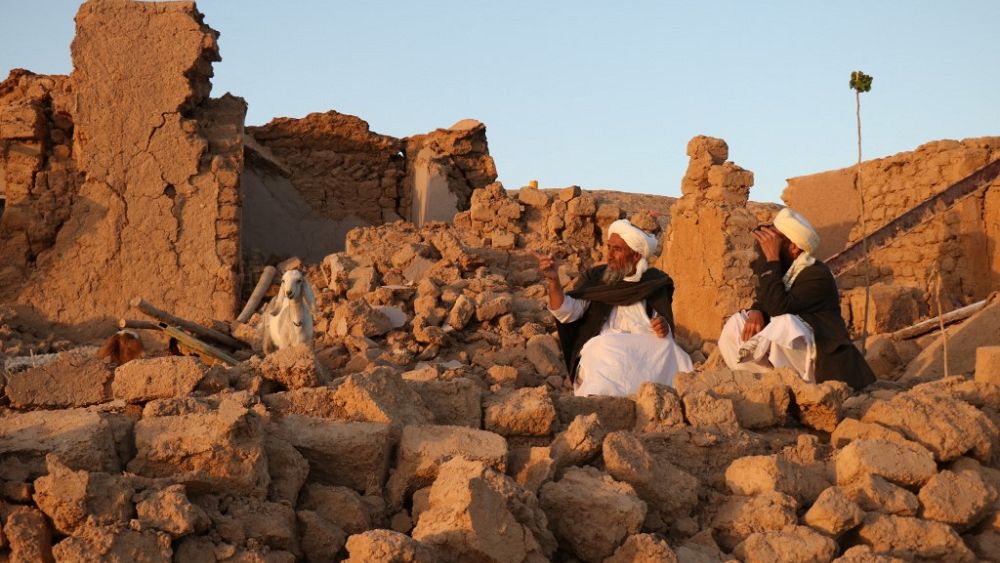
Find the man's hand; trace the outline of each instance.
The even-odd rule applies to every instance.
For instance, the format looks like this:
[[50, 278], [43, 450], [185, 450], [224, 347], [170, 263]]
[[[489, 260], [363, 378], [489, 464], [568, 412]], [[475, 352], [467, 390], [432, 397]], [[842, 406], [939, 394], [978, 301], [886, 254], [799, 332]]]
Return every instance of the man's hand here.
[[761, 311], [753, 310], [747, 311], [747, 318], [745, 322], [741, 338], [743, 342], [747, 341], [762, 330], [764, 327], [764, 317]]
[[752, 236], [757, 240], [767, 261], [771, 262], [780, 260], [780, 252], [783, 239], [780, 233], [773, 226], [763, 226], [750, 232]]
[[545, 254], [540, 254], [532, 251], [532, 255], [538, 260], [540, 273], [548, 280], [557, 281], [559, 280], [557, 260], [551, 255]]
[[657, 316], [651, 320], [651, 325], [656, 335], [661, 338], [664, 338], [670, 334], [670, 330], [669, 325], [665, 317]]

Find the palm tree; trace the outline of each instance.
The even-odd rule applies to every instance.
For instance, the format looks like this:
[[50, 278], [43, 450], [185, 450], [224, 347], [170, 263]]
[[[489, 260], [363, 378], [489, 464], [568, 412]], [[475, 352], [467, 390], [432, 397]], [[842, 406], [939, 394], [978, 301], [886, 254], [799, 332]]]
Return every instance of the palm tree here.
[[860, 104], [860, 94], [871, 90], [873, 78], [860, 71], [854, 71], [851, 75], [849, 86], [856, 92], [856, 112], [858, 157], [854, 179], [854, 186], [860, 202], [860, 212], [862, 235], [862, 244], [864, 259], [865, 299], [863, 311], [863, 325], [861, 343], [861, 351], [865, 354], [868, 331], [869, 304], [870, 300], [870, 262], [867, 244], [867, 235], [865, 197], [862, 187], [861, 179], [862, 143]]

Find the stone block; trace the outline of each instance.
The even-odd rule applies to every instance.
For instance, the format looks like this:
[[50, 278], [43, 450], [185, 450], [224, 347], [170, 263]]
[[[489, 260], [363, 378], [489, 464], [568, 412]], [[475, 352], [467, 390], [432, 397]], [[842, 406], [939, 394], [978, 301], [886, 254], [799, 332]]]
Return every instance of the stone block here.
[[975, 556], [952, 527], [942, 523], [910, 517], [886, 515], [877, 513], [870, 513], [858, 531], [859, 541], [870, 546], [875, 552], [902, 558], [907, 561], [920, 560], [944, 560], [958, 562], [970, 562], [976, 560]]
[[863, 474], [849, 484], [840, 486], [845, 495], [865, 511], [872, 512], [879, 512], [901, 516], [915, 516], [919, 513], [920, 504], [917, 496], [908, 490], [892, 483], [876, 475]]
[[304, 488], [302, 499], [297, 507], [301, 510], [311, 511], [348, 534], [362, 533], [372, 528], [372, 519], [361, 495], [352, 489], [347, 487], [330, 486], [317, 483], [311, 483]]
[[556, 410], [545, 386], [508, 391], [487, 398], [484, 404], [484, 426], [486, 430], [505, 436], [547, 436], [551, 434], [556, 421]]
[[931, 477], [920, 490], [918, 497], [923, 508], [922, 517], [926, 519], [945, 523], [961, 528], [965, 528], [976, 523], [984, 517], [988, 511], [992, 510], [998, 497], [998, 490], [984, 481], [977, 471], [956, 471], [945, 470]]
[[855, 440], [837, 452], [835, 467], [837, 483], [843, 485], [850, 483], [862, 475], [874, 475], [905, 486], [918, 486], [927, 482], [937, 471], [937, 466], [929, 452], [921, 447], [908, 446], [884, 440]]
[[768, 531], [778, 531], [798, 523], [797, 511], [798, 503], [793, 497], [776, 491], [769, 491], [751, 496], [735, 495], [728, 497], [719, 507], [712, 521], [711, 527], [721, 547], [729, 551], [752, 534]]
[[119, 475], [103, 473], [71, 470], [59, 462], [57, 455], [51, 455], [47, 458], [48, 474], [34, 481], [34, 501], [52, 522], [55, 530], [63, 534], [72, 534], [80, 527], [89, 522], [94, 525], [127, 525], [134, 512], [132, 503], [133, 487]]
[[647, 382], [642, 384], [634, 396], [636, 415], [636, 424], [635, 431], [640, 432], [656, 432], [681, 427], [685, 425], [683, 408], [681, 400], [674, 388], [669, 386], [651, 382]]
[[353, 535], [347, 538], [346, 548], [349, 555], [344, 563], [435, 563], [439, 560], [436, 553], [429, 547], [407, 535], [389, 530], [379, 529]]
[[621, 546], [608, 558], [602, 563], [678, 563], [678, 557], [665, 540], [653, 534], [641, 533], [629, 536]]
[[481, 427], [482, 419], [482, 399], [483, 391], [479, 384], [469, 378], [459, 377], [445, 381], [434, 380], [422, 381], [407, 380], [408, 385], [418, 394], [422, 402], [433, 415], [433, 423], [441, 425], [465, 426], [477, 429]]
[[746, 563], [761, 563], [779, 561], [794, 563], [802, 563], [832, 560], [838, 550], [838, 544], [828, 537], [805, 526], [791, 526], [785, 530], [760, 532], [751, 535], [734, 549], [734, 555]]
[[141, 403], [156, 399], [187, 396], [194, 390], [206, 373], [207, 368], [198, 358], [187, 356], [164, 356], [153, 358], [143, 358], [130, 361], [116, 368], [112, 385], [113, 397], [131, 403]]
[[736, 459], [725, 469], [725, 483], [734, 494], [751, 495], [771, 491], [777, 491], [792, 496], [804, 505], [810, 504], [830, 485], [821, 469], [792, 462], [779, 455], [749, 456]]
[[612, 555], [627, 537], [638, 532], [646, 516], [646, 503], [640, 500], [631, 486], [617, 481], [593, 467], [569, 468], [562, 479], [543, 485], [539, 497], [552, 529], [562, 545], [580, 559], [587, 562], [599, 562]]
[[860, 524], [864, 517], [864, 511], [838, 487], [831, 487], [823, 491], [803, 517], [803, 522], [809, 526], [832, 537], [837, 537]]
[[0, 478], [21, 481], [32, 479], [47, 473], [45, 460], [48, 453], [56, 453], [61, 463], [72, 469], [88, 471], [117, 472], [121, 470], [111, 425], [97, 413], [81, 409], [58, 410], [7, 414], [0, 425]]
[[285, 440], [296, 448], [310, 464], [310, 478], [321, 483], [350, 487], [356, 490], [376, 493], [380, 492], [387, 476], [391, 453], [396, 441], [396, 436], [389, 424], [372, 422], [345, 422], [298, 415], [287, 415], [276, 420], [273, 424], [275, 437]]
[[109, 384], [113, 377], [113, 372], [105, 361], [95, 358], [89, 353], [63, 352], [55, 361], [21, 371], [8, 374], [5, 391], [12, 406], [22, 409], [40, 408], [58, 408], [81, 407], [104, 402], [111, 399]]
[[168, 534], [174, 539], [193, 533], [207, 530], [211, 523], [208, 516], [202, 508], [191, 503], [187, 496], [183, 485], [172, 485], [163, 489], [146, 491], [136, 498], [136, 511], [141, 528], [158, 530]]
[[634, 401], [626, 397], [597, 396], [579, 397], [567, 394], [560, 394], [556, 399], [556, 407], [561, 424], [569, 424], [579, 415], [597, 414], [603, 427], [608, 431], [623, 430], [630, 430], [634, 428], [636, 417], [636, 406]]

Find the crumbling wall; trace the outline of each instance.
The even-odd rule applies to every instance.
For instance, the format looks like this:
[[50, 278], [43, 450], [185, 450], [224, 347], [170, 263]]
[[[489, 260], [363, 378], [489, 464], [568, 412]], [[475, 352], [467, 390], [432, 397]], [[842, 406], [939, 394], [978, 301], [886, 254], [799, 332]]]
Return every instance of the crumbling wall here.
[[48, 320], [84, 328], [104, 329], [109, 321], [127, 311], [129, 298], [139, 295], [182, 316], [195, 319], [228, 318], [234, 314], [238, 289], [240, 194], [244, 101], [231, 96], [209, 100], [213, 61], [219, 61], [216, 32], [207, 26], [192, 2], [152, 3], [103, 0], [82, 4], [76, 17], [77, 35], [72, 46], [74, 70], [69, 81], [76, 104], [71, 115], [75, 134], [71, 151], [85, 179], [52, 248], [39, 254], [36, 268], [18, 298]]
[[81, 182], [73, 158], [73, 106], [72, 89], [67, 76], [41, 76], [16, 68], [0, 86], [0, 197], [3, 201], [0, 211], [0, 301], [10, 300], [24, 283], [31, 267], [39, 254], [53, 245], [59, 228], [69, 215], [71, 204]]
[[401, 187], [405, 169], [402, 140], [371, 132], [368, 123], [357, 117], [330, 111], [323, 113], [314, 113], [300, 119], [278, 118], [263, 126], [246, 128], [257, 142], [268, 149], [289, 169], [291, 182], [308, 204], [322, 216], [336, 221], [359, 218], [371, 224], [390, 222], [400, 218], [397, 212], [402, 196]]
[[716, 340], [726, 317], [751, 304], [755, 285], [751, 265], [756, 256], [751, 230], [759, 220], [748, 207], [749, 190], [753, 183], [753, 173], [728, 161], [728, 146], [724, 140], [705, 136], [696, 136], [688, 143], [687, 150], [690, 162], [682, 182], [682, 197], [672, 206], [670, 226], [658, 266], [672, 277], [676, 286], [673, 302], [678, 341], [689, 350], [698, 350], [704, 342]]
[[[938, 271], [941, 275], [943, 308], [948, 309], [981, 299], [1000, 287], [995, 276], [983, 274], [1000, 269], [985, 249], [991, 244], [985, 209], [986, 193], [968, 198], [901, 237], [888, 247], [871, 252], [871, 281], [915, 290], [924, 297], [923, 309], [931, 299], [927, 289]], [[862, 163], [861, 179], [866, 199], [867, 229], [870, 234], [912, 208], [1000, 157], [1000, 136], [959, 141], [945, 140], [924, 144], [912, 151]], [[806, 214], [824, 238], [819, 256], [825, 257], [860, 239], [859, 204], [853, 185], [854, 169], [848, 168], [791, 179], [782, 197], [790, 205]], [[857, 267], [838, 276], [839, 287], [848, 293], [846, 316], [860, 319], [863, 303], [864, 269]], [[835, 206], [834, 201], [848, 202]], [[996, 185], [987, 193], [996, 192]], [[908, 319], [899, 319], [904, 325]]]
[[404, 151], [406, 158], [406, 172], [401, 209], [409, 211], [403, 217], [418, 225], [435, 220], [450, 220], [455, 212], [468, 209], [473, 190], [486, 186], [495, 181], [497, 174], [494, 162], [488, 151], [485, 124], [467, 118], [446, 129], [439, 129], [427, 134], [412, 136], [404, 139]]
[[[290, 237], [278, 232], [263, 238], [251, 235], [247, 242], [248, 255], [308, 254], [321, 256], [344, 249], [344, 232], [356, 226], [381, 224], [403, 219], [419, 225], [435, 220], [450, 221], [456, 212], [469, 209], [473, 191], [488, 185], [496, 179], [496, 168], [488, 152], [485, 125], [475, 120], [463, 120], [448, 128], [400, 139], [372, 132], [366, 122], [357, 117], [330, 111], [311, 114], [301, 119], [278, 118], [263, 126], [247, 128], [252, 136], [248, 152], [253, 154], [247, 173], [257, 188], [247, 193], [247, 230], [251, 233], [261, 230], [254, 217], [273, 213], [277, 200], [282, 213], [302, 226], [283, 225], [280, 231], [295, 234]], [[303, 251], [290, 250], [280, 241], [309, 239], [311, 248]]]

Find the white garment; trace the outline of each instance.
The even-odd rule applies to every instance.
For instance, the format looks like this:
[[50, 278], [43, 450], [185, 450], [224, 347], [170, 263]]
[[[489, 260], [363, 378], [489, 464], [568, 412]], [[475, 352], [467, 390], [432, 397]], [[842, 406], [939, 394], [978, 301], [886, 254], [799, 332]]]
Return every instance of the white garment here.
[[746, 311], [742, 311], [727, 319], [718, 342], [719, 351], [729, 369], [761, 373], [776, 368], [788, 367], [793, 369], [807, 382], [815, 382], [815, 369], [816, 349], [813, 331], [799, 316], [789, 314], [772, 317], [763, 330], [746, 342], [742, 341], [742, 333], [747, 317]]
[[[677, 372], [690, 372], [693, 368], [690, 358], [686, 352], [676, 344], [670, 333], [664, 338], [658, 337], [653, 329], [644, 301], [613, 307], [599, 334], [587, 341], [581, 349], [574, 393], [578, 396], [596, 395], [626, 396], [635, 392], [643, 382], [650, 381], [671, 385]], [[590, 301], [573, 298], [567, 295], [559, 309], [551, 311], [557, 320], [566, 323], [579, 319], [590, 305]], [[637, 281], [638, 275], [626, 277], [626, 281]]]
[[815, 263], [816, 260], [810, 253], [803, 251], [793, 262], [783, 277], [782, 280], [786, 290], [790, 290], [798, 275], [807, 267]]

